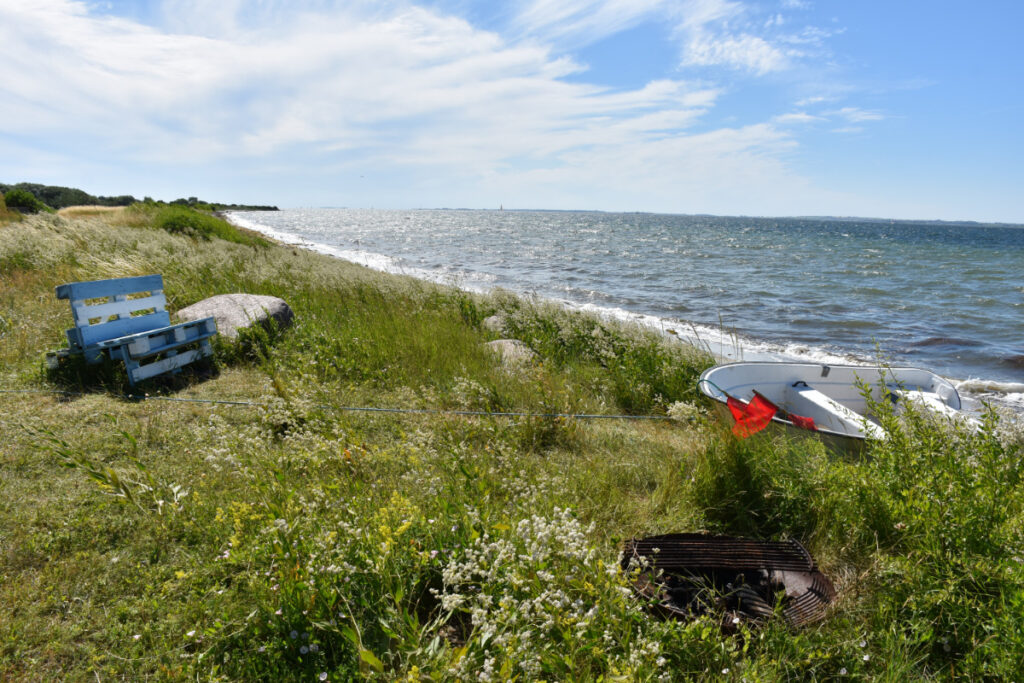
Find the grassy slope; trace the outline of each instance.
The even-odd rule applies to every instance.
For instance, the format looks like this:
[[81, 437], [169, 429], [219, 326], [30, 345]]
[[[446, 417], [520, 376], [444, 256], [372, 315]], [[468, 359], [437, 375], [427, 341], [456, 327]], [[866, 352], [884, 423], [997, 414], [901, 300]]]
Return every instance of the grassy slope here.
[[[200, 239], [153, 229], [153, 214], [117, 210], [79, 219], [43, 215], [0, 225], [0, 388], [83, 390], [82, 397], [0, 393], [0, 677], [14, 679], [119, 677], [261, 679], [436, 678], [652, 679], [666, 677], [827, 678], [843, 674], [885, 677], [1021, 676], [1024, 649], [1021, 438], [994, 421], [982, 435], [961, 434], [920, 421], [889, 425], [898, 436], [863, 459], [837, 459], [815, 444], [758, 437], [739, 444], [694, 407], [693, 380], [709, 359], [644, 334], [504, 296], [476, 297], [285, 247]], [[61, 282], [162, 272], [172, 311], [212, 294], [240, 291], [281, 296], [297, 311], [297, 326], [283, 334], [220, 345], [215, 376], [190, 374], [144, 387], [155, 396], [249, 399], [268, 404], [263, 409], [120, 399], [127, 385], [118, 367], [71, 368], [54, 377], [42, 373], [42, 352], [59, 347], [71, 316], [52, 291]], [[690, 530], [800, 538], [842, 590], [828, 621], [796, 633], [777, 623], [734, 637], [721, 636], [712, 622], [664, 623], [649, 618], [624, 589], [629, 583], [616, 568], [619, 543], [629, 535]], [[574, 412], [663, 412], [672, 404], [688, 421], [643, 423], [384, 415], [330, 410], [342, 405]], [[479, 322], [493, 312], [504, 312], [507, 331], [540, 352], [542, 363], [510, 372], [480, 346], [493, 337]]]

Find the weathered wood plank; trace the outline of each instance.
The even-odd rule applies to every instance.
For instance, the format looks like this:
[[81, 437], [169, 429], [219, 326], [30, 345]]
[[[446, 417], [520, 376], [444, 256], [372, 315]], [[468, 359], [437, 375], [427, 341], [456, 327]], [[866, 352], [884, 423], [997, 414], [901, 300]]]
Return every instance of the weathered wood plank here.
[[128, 317], [133, 313], [150, 309], [155, 309], [155, 311], [166, 310], [166, 300], [162, 292], [143, 298], [88, 305], [82, 300], [72, 301], [72, 310], [76, 325], [88, 325], [90, 319], [99, 317], [104, 321], [111, 316]]
[[153, 314], [131, 318], [123, 318], [99, 324], [79, 327], [79, 339], [84, 348], [101, 342], [146, 332], [169, 326], [170, 322], [169, 314], [165, 311], [159, 311]]
[[58, 299], [69, 299], [76, 300], [115, 296], [119, 294], [130, 294], [158, 290], [163, 290], [163, 282], [161, 274], [70, 283], [59, 285], [56, 289], [56, 295]]
[[179, 353], [145, 365], [138, 365], [134, 368], [129, 368], [129, 378], [132, 385], [136, 382], [180, 368], [199, 358], [209, 355], [206, 349], [200, 348], [187, 350]]

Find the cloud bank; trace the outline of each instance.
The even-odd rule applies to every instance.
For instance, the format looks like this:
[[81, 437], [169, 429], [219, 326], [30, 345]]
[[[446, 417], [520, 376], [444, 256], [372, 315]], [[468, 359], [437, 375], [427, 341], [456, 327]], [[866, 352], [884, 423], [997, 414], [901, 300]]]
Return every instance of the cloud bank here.
[[[340, 190], [316, 203], [489, 206], [498, 202], [518, 206], [682, 211], [792, 213], [782, 196], [818, 196], [821, 206], [845, 198], [816, 190], [785, 162], [797, 144], [792, 125], [812, 125], [823, 116], [861, 125], [882, 115], [849, 107], [828, 113], [766, 112], [762, 121], [716, 126], [709, 119], [725, 90], [719, 82], [688, 67], [719, 67], [756, 77], [791, 69], [810, 49], [785, 31], [782, 14], [763, 20], [741, 3], [724, 0], [598, 0], [532, 0], [513, 5], [507, 16], [485, 28], [440, 7], [405, 3], [297, 3], [228, 1], [212, 6], [192, 0], [166, 0], [149, 23], [101, 12], [75, 0], [0, 1], [0, 43], [6, 66], [0, 73], [0, 111], [7, 153], [20, 155], [23, 169], [39, 167], [41, 159], [90, 158], [159, 171], [166, 178], [231, 165], [287, 187], [289, 181], [318, 187], [321, 195], [292, 193], [298, 201], [323, 195], [315, 175], [345, 179], [372, 172], [376, 187]], [[650, 21], [668, 21], [680, 55], [676, 73], [627, 90], [586, 81], [586, 66], [573, 59], [572, 48]]]

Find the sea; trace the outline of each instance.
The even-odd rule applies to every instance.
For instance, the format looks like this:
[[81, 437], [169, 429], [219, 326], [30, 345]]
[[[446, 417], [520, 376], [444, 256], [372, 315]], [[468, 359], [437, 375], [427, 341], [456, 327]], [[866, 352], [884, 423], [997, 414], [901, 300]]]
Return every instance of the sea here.
[[322, 209], [230, 213], [232, 222], [282, 240], [383, 271], [403, 274], [481, 292], [499, 288], [651, 328], [732, 360], [788, 360], [860, 364], [883, 362], [927, 368], [952, 380], [969, 402], [988, 401], [1024, 412], [1024, 226], [834, 218], [775, 218], [568, 211]]

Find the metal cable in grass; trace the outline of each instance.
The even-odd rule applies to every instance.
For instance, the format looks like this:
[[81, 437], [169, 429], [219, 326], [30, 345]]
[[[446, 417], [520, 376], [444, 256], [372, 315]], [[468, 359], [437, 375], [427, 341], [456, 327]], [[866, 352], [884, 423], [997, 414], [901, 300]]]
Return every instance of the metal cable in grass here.
[[[550, 413], [500, 412], [435, 409], [397, 408], [387, 408], [360, 406], [337, 406], [317, 403], [316, 407], [326, 410], [403, 414], [452, 415], [463, 416], [541, 418], [651, 420], [671, 421], [675, 418], [668, 416], [647, 415]], [[235, 401], [219, 399], [203, 399], [142, 395], [106, 394], [111, 397], [137, 401], [161, 401], [221, 405], [230, 405], [254, 407], [271, 407], [271, 404], [251, 401]], [[13, 394], [35, 394], [73, 396], [85, 396], [90, 394], [79, 392], [48, 390], [27, 390], [0, 389], [0, 393]]]

